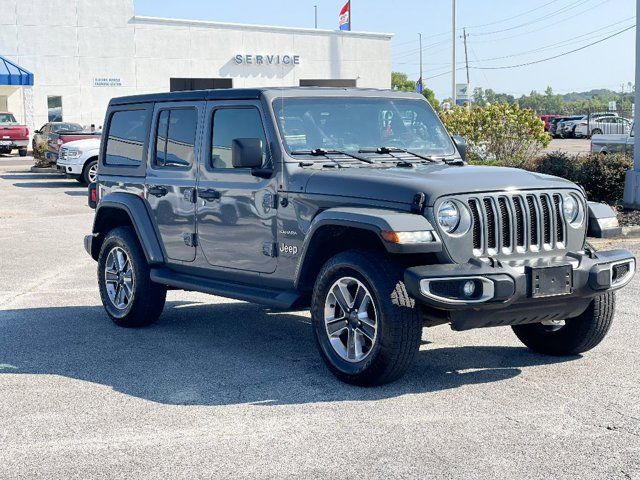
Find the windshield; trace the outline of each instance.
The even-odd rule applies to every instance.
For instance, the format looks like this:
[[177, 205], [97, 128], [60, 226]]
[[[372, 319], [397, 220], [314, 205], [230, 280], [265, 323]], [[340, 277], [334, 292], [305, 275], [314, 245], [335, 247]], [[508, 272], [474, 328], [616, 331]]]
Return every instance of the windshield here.
[[53, 130], [55, 133], [66, 132], [80, 132], [84, 130], [82, 126], [78, 124], [70, 123], [61, 123], [59, 124], [54, 124], [53, 126]]
[[18, 125], [13, 114], [7, 113], [0, 113], [0, 124]]
[[328, 98], [315, 97], [311, 98], [281, 98], [274, 101], [274, 110], [287, 152], [312, 151], [317, 149], [355, 152], [383, 147], [405, 149], [424, 155], [446, 156], [455, 154], [454, 145], [441, 122], [426, 101], [409, 99], [385, 98]]

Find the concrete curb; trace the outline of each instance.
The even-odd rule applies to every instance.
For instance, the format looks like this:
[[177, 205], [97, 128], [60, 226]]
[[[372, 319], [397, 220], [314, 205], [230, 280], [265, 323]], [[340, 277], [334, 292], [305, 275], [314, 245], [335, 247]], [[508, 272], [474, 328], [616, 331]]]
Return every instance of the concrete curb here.
[[640, 238], [640, 226], [628, 226], [626, 227], [622, 227], [622, 235], [617, 238]]
[[59, 175], [64, 175], [55, 168], [51, 167], [37, 167], [33, 166], [29, 169], [31, 173], [47, 173]]

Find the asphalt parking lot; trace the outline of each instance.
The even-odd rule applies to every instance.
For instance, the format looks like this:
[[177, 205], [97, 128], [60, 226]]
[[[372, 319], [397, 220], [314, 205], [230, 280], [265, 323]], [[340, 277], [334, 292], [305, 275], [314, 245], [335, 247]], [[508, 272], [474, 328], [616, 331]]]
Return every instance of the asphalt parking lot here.
[[[639, 276], [619, 295], [615, 324], [603, 344], [582, 357], [557, 359], [533, 354], [523, 347], [508, 328], [456, 333], [444, 326], [424, 331], [421, 351], [409, 374], [395, 384], [366, 390], [345, 385], [331, 377], [315, 351], [307, 312], [277, 313], [259, 306], [192, 293], [170, 292], [165, 312], [157, 325], [141, 330], [126, 330], [111, 325], [100, 305], [94, 262], [83, 252], [82, 237], [91, 227], [92, 212], [86, 205], [85, 190], [76, 181], [50, 175], [27, 173], [31, 160], [0, 157], [0, 478], [544, 478], [640, 478], [640, 345], [638, 338]], [[638, 254], [639, 240], [623, 244]]]
[[590, 139], [582, 139], [568, 138], [566, 139], [552, 139], [550, 143], [543, 151], [543, 153], [547, 153], [559, 151], [562, 151], [572, 155], [579, 154], [590, 153], [591, 143]]

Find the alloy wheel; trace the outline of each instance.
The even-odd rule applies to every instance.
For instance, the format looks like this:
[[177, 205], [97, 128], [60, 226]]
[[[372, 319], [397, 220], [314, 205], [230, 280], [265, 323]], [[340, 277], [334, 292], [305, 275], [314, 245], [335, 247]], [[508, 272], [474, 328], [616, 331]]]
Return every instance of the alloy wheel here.
[[121, 247], [114, 247], [108, 254], [105, 267], [105, 280], [107, 293], [110, 301], [117, 309], [122, 310], [126, 309], [133, 299], [135, 285], [134, 280], [132, 264], [126, 252]]
[[325, 302], [324, 316], [326, 333], [333, 349], [342, 359], [353, 363], [362, 361], [370, 354], [377, 339], [378, 322], [376, 310], [372, 295], [362, 282], [352, 277], [343, 277], [336, 281], [329, 290]]
[[88, 179], [90, 183], [95, 183], [97, 179], [98, 164], [94, 163], [89, 167], [87, 175]]

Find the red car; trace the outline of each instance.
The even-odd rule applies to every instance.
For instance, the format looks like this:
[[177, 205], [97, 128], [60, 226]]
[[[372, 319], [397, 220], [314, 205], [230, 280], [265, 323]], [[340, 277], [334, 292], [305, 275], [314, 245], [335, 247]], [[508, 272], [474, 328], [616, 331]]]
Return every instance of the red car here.
[[29, 141], [29, 131], [27, 127], [22, 125], [19, 125], [12, 113], [6, 112], [0, 112], [0, 154], [10, 154], [14, 149], [18, 149], [20, 157], [23, 157], [27, 155], [27, 148]]
[[544, 115], [540, 115], [539, 117], [544, 123], [544, 130], [548, 132], [550, 128], [550, 120], [559, 116], [557, 115], [550, 114], [546, 114]]

